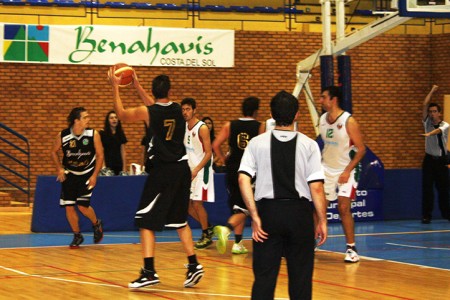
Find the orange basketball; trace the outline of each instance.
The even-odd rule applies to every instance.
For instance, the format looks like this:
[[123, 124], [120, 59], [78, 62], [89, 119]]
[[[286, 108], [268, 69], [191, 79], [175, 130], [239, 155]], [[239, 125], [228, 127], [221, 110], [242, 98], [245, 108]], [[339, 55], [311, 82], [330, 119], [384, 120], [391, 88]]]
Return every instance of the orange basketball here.
[[133, 82], [133, 68], [130, 66], [124, 63], [119, 63], [115, 65], [115, 73], [114, 71], [115, 76], [121, 76], [121, 81], [119, 85], [121, 87], [125, 87], [129, 85]]

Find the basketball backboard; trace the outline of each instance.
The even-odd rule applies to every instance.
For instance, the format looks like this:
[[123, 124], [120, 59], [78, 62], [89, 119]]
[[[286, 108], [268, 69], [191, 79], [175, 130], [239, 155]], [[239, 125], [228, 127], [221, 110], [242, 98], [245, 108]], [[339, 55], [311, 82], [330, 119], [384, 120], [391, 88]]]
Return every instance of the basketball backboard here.
[[398, 7], [400, 16], [410, 17], [429, 18], [450, 18], [450, 0], [398, 0]]

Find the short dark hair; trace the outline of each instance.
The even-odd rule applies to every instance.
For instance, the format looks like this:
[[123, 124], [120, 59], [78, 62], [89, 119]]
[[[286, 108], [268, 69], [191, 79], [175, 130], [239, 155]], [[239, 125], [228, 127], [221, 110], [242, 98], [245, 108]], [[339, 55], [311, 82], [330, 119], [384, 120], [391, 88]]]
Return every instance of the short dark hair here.
[[259, 108], [260, 99], [256, 97], [252, 96], [244, 99], [242, 105], [242, 112], [245, 117], [249, 117], [253, 116], [254, 112], [258, 110]]
[[328, 86], [321, 91], [323, 92], [328, 91], [330, 98], [336, 97], [337, 98], [339, 107], [341, 107], [342, 95], [340, 88], [336, 86]]
[[67, 118], [67, 121], [69, 125], [69, 127], [71, 127], [73, 126], [76, 119], [80, 119], [81, 117], [81, 113], [86, 111], [87, 110], [83, 107], [76, 107], [72, 109]]
[[156, 77], [155, 77], [152, 82], [152, 93], [156, 100], [157, 99], [161, 99], [168, 98], [168, 93], [171, 87], [171, 85], [170, 78], [166, 75], [160, 75]]
[[441, 112], [442, 109], [440, 105], [436, 103], [429, 103], [428, 105], [428, 109], [431, 107], [437, 107], [438, 112]]
[[297, 98], [291, 94], [283, 90], [275, 95], [272, 99], [270, 104], [271, 112], [272, 116], [275, 121], [277, 126], [288, 126], [292, 124], [299, 109], [299, 106]]
[[193, 108], [191, 109], [196, 109], [196, 102], [194, 98], [185, 98], [181, 101], [181, 105], [189, 105]]

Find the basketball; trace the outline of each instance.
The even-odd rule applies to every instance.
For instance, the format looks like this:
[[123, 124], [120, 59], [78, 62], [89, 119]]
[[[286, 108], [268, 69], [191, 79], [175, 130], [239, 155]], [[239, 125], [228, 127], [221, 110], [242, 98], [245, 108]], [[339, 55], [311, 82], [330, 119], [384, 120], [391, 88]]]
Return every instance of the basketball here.
[[130, 66], [124, 63], [117, 63], [115, 66], [115, 73], [114, 71], [115, 76], [121, 76], [121, 81], [119, 85], [121, 87], [125, 87], [129, 85], [133, 82], [133, 68]]

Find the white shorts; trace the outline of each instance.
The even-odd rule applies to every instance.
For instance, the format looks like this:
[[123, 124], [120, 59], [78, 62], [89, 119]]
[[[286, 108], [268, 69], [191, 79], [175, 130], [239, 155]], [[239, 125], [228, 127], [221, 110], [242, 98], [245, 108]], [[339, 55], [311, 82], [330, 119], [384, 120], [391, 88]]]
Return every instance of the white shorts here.
[[190, 199], [194, 201], [213, 202], [215, 201], [214, 184], [214, 175], [211, 169], [206, 172], [203, 168], [197, 175], [191, 183], [191, 190]]
[[356, 192], [358, 184], [355, 177], [355, 169], [351, 171], [349, 179], [347, 183], [343, 184], [338, 184], [339, 177], [342, 173], [342, 171], [335, 172], [328, 169], [324, 167], [325, 179], [324, 187], [326, 199], [329, 201], [334, 201], [338, 199], [338, 197], [345, 197], [350, 198], [353, 202], [356, 197]]

